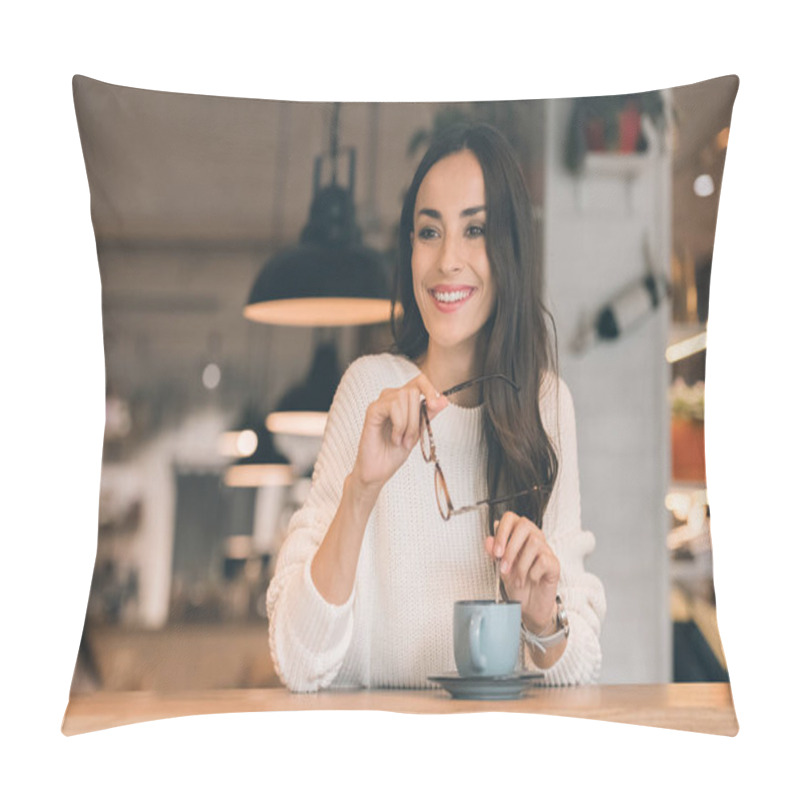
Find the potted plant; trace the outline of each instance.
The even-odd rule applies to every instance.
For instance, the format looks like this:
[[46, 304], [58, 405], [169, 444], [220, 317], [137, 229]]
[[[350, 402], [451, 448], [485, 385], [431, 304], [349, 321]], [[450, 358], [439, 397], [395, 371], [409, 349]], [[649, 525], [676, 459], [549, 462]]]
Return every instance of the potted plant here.
[[677, 378], [670, 388], [672, 464], [672, 476], [675, 481], [705, 482], [704, 395], [704, 381], [699, 381], [688, 387], [682, 378]]

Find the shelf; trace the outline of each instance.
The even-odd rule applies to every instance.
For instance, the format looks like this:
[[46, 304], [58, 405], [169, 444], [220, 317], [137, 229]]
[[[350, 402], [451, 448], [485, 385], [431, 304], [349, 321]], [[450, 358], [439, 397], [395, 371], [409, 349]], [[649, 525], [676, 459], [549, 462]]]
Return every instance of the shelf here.
[[707, 484], [706, 481], [691, 480], [683, 480], [671, 479], [668, 488], [668, 493], [675, 492], [689, 494], [696, 492], [706, 492], [707, 488]]
[[616, 153], [588, 152], [585, 157], [582, 176], [613, 177], [618, 177], [630, 180], [636, 177], [642, 173], [651, 160], [649, 153]]
[[707, 332], [707, 324], [699, 322], [685, 323], [680, 323], [672, 322], [669, 327], [669, 334], [668, 347]]

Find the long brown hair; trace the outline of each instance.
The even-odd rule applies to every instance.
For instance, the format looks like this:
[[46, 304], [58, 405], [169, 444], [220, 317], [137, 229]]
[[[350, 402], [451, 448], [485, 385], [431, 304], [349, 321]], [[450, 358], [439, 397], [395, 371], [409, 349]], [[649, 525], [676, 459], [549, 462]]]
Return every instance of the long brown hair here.
[[[483, 433], [487, 448], [487, 486], [492, 497], [506, 496], [539, 485], [540, 490], [511, 501], [507, 507], [541, 525], [559, 467], [555, 449], [543, 426], [539, 404], [540, 388], [547, 372], [557, 373], [554, 324], [543, 302], [543, 275], [535, 244], [532, 205], [519, 163], [503, 134], [487, 124], [458, 123], [438, 134], [421, 160], [405, 197], [399, 228], [399, 250], [394, 277], [391, 323], [395, 343], [393, 350], [415, 360], [426, 351], [429, 337], [414, 296], [411, 267], [413, 216], [419, 187], [431, 167], [447, 155], [467, 149], [477, 157], [483, 171], [486, 205], [486, 246], [496, 290], [496, 305], [482, 332], [483, 374], [503, 373], [511, 378], [521, 388], [518, 394], [500, 381], [488, 382], [483, 390]], [[494, 506], [498, 517], [504, 510]], [[554, 331], [551, 340], [548, 322]]]

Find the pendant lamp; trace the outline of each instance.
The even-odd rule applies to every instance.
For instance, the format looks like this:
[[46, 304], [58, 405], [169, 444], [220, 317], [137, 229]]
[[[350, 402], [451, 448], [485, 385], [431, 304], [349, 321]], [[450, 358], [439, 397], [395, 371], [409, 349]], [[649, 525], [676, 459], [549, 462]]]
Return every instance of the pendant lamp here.
[[[349, 159], [348, 182], [346, 186], [338, 185], [337, 172], [340, 152], [338, 145], [338, 122], [339, 104], [335, 104], [332, 118], [330, 154], [316, 156], [314, 167], [313, 198], [309, 218], [297, 246], [280, 252], [267, 262], [256, 279], [243, 313], [246, 318], [256, 322], [290, 326], [338, 326], [371, 324], [389, 321], [390, 315], [389, 287], [386, 267], [380, 253], [363, 245], [356, 219], [353, 192], [355, 173], [355, 150], [349, 147], [344, 150]], [[330, 185], [320, 188], [322, 165], [325, 158], [330, 159], [332, 176]]]
[[235, 425], [220, 436], [219, 445], [219, 451], [220, 455], [237, 459], [249, 457], [254, 453], [258, 445], [258, 434], [256, 433], [262, 425], [263, 419], [257, 410], [253, 405], [249, 405], [240, 417]]
[[284, 395], [275, 411], [266, 417], [266, 427], [271, 433], [315, 437], [321, 437], [324, 432], [328, 412], [341, 377], [335, 344], [329, 341], [320, 343], [316, 348], [311, 367], [303, 382], [293, 387]]
[[236, 442], [248, 441], [251, 445], [255, 436], [255, 445], [249, 455], [244, 455], [232, 463], [225, 472], [224, 481], [226, 485], [234, 487], [287, 486], [293, 483], [294, 478], [292, 469], [287, 458], [276, 449], [270, 434], [259, 419], [258, 423], [235, 432]]

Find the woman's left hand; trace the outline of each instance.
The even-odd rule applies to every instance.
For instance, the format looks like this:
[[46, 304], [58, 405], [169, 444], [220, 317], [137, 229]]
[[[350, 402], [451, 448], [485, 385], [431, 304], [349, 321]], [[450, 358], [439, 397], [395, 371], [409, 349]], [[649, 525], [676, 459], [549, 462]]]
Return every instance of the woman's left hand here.
[[499, 522], [495, 522], [495, 536], [485, 538], [486, 551], [492, 558], [500, 560], [500, 572], [509, 600], [520, 602], [523, 622], [528, 630], [537, 635], [545, 632], [552, 623], [556, 610], [555, 600], [560, 574], [560, 563], [548, 544], [541, 530], [529, 519], [509, 511], [504, 514]]

